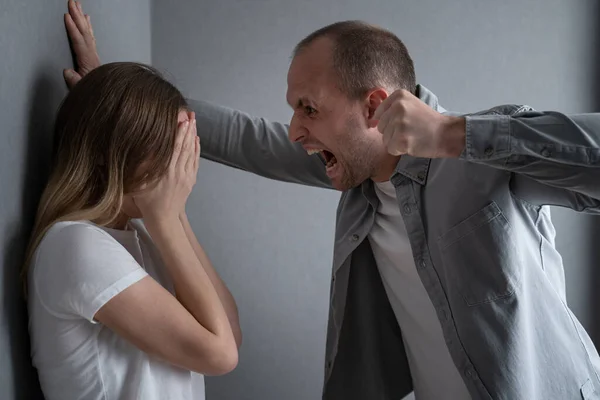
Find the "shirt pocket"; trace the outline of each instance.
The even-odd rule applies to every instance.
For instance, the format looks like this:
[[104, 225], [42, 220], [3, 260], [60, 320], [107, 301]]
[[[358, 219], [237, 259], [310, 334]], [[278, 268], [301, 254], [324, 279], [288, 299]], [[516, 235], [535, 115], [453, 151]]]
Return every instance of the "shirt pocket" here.
[[491, 202], [483, 208], [451, 228], [448, 232], [439, 237], [438, 242], [447, 280], [449, 285], [448, 292], [458, 291], [468, 306], [474, 306], [510, 297], [514, 294], [520, 280], [520, 264], [517, 250], [512, 240], [513, 231], [509, 222], [495, 202]]

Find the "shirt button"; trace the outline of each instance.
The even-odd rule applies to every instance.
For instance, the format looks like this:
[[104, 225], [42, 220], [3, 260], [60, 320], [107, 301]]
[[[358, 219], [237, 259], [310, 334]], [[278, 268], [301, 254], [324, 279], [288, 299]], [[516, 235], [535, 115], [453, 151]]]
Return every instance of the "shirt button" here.
[[472, 379], [476, 379], [477, 375], [473, 368], [469, 367], [467, 367], [466, 372], [467, 377], [471, 378]]
[[403, 211], [405, 215], [407, 215], [411, 213], [411, 208], [409, 204], [407, 203], [405, 203], [403, 207]]
[[421, 173], [418, 174], [417, 177], [420, 181], [424, 181], [425, 179], [425, 174], [421, 172]]
[[358, 241], [359, 237], [359, 235], [357, 234], [353, 234], [350, 238], [351, 242], [352, 240], [353, 242]]
[[490, 146], [488, 147], [484, 150], [484, 154], [487, 156], [491, 156], [494, 152], [494, 151], [493, 147]]
[[425, 260], [421, 259], [423, 260], [420, 260], [419, 264], [421, 268], [426, 268], [427, 264], [426, 264]]
[[547, 158], [551, 156], [551, 152], [548, 148], [544, 148], [541, 153], [541, 155], [545, 158]]

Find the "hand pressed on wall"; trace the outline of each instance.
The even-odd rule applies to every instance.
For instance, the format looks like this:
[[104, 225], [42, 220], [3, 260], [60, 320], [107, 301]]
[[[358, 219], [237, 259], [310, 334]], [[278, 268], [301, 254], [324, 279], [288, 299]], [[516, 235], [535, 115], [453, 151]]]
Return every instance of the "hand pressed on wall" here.
[[64, 18], [66, 27], [71, 44], [76, 57], [77, 66], [77, 70], [71, 69], [66, 69], [63, 71], [65, 81], [70, 89], [85, 75], [95, 68], [101, 65], [96, 47], [96, 43], [89, 15], [84, 14], [81, 3], [77, 1], [69, 0], [68, 5], [68, 12]]

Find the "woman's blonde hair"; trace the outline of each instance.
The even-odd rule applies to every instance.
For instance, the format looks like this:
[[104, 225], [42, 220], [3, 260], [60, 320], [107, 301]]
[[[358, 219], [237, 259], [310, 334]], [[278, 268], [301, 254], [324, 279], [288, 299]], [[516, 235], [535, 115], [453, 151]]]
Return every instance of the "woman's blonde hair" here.
[[53, 168], [40, 201], [22, 272], [23, 284], [27, 288], [27, 272], [36, 248], [49, 228], [57, 222], [87, 220], [101, 226], [108, 226], [116, 221], [120, 214], [124, 195], [139, 189], [142, 184], [154, 182], [165, 173], [173, 151], [179, 111], [188, 107], [182, 94], [153, 68], [143, 64], [127, 62], [105, 64], [93, 70], [77, 83], [64, 100], [57, 115], [54, 130]]

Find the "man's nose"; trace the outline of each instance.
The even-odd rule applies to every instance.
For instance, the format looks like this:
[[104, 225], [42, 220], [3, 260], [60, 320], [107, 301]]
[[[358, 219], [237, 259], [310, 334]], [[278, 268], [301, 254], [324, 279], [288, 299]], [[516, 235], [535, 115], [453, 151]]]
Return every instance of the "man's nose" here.
[[301, 125], [294, 115], [290, 123], [290, 127], [288, 132], [288, 136], [291, 142], [301, 142], [306, 139], [308, 135], [308, 131], [305, 127]]

